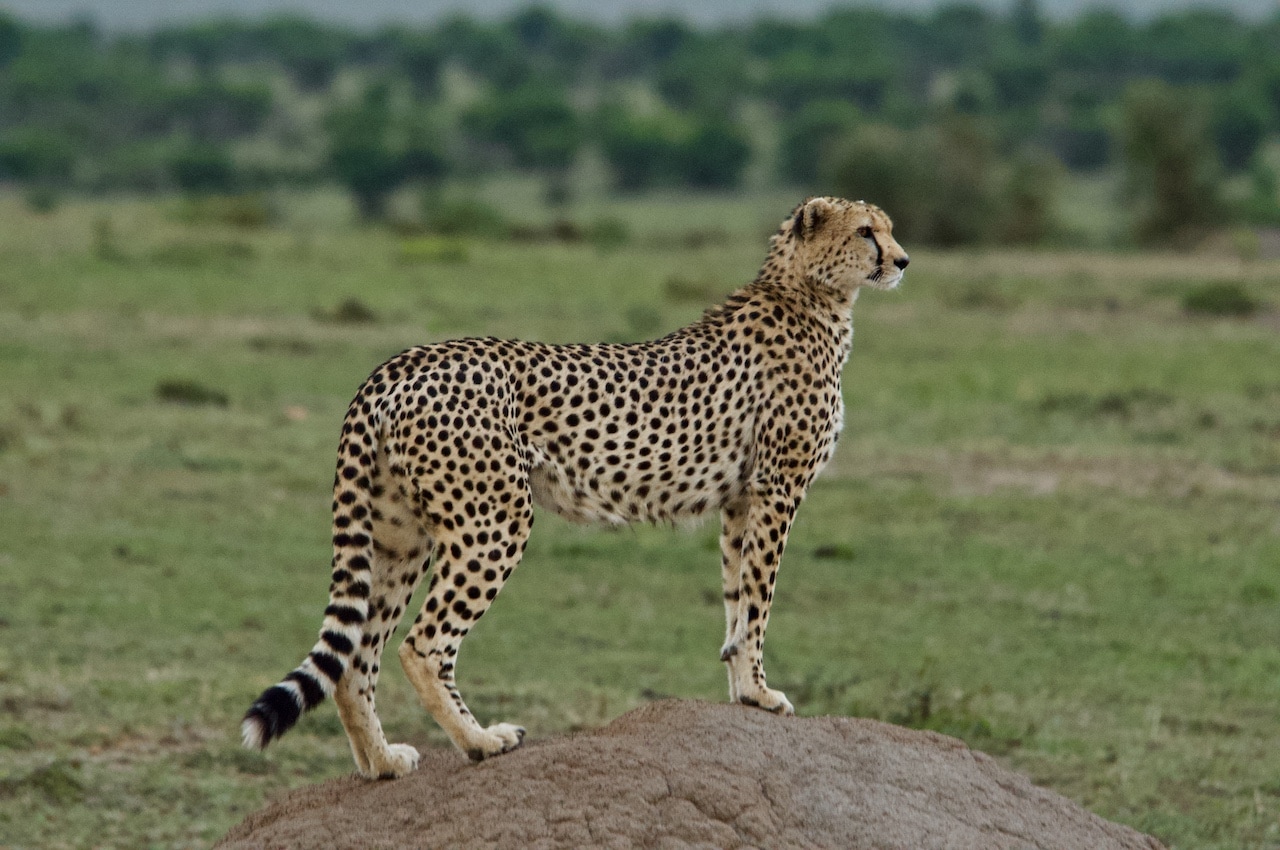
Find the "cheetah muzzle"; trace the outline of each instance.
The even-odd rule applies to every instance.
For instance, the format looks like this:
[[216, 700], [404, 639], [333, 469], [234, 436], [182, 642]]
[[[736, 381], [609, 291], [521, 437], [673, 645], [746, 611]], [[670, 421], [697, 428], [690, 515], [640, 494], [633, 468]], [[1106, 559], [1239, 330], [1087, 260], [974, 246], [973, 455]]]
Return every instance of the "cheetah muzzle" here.
[[532, 527], [534, 503], [574, 520], [610, 523], [678, 521], [719, 510], [721, 560], [727, 631], [722, 650], [732, 701], [787, 715], [794, 711], [784, 694], [767, 686], [762, 657], [775, 580], [796, 510], [817, 474], [832, 456], [842, 424], [841, 372], [851, 347], [853, 306], [861, 287], [896, 287], [908, 262], [883, 211], [869, 204], [821, 196], [799, 204], [770, 241], [770, 251], [757, 278], [691, 325], [647, 343], [562, 345], [471, 338], [411, 348], [380, 365], [359, 389], [343, 423], [334, 488], [332, 582], [319, 639], [300, 665], [259, 697], [242, 720], [244, 745], [262, 749], [328, 695], [334, 697], [360, 773], [368, 777], [400, 777], [416, 768], [419, 754], [411, 745], [387, 743], [374, 706], [381, 656], [420, 581], [431, 572], [423, 605], [399, 650], [400, 660], [422, 703], [461, 751], [476, 761], [520, 747], [526, 730], [503, 722], [482, 728], [455, 687], [455, 662], [461, 641], [486, 610], [521, 559]]

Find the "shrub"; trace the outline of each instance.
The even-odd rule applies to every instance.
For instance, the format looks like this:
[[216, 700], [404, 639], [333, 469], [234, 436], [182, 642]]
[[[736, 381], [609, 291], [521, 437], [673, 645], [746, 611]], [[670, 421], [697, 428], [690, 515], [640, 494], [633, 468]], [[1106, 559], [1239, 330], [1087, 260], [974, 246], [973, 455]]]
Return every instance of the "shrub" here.
[[1189, 314], [1213, 316], [1246, 318], [1256, 314], [1262, 305], [1239, 284], [1230, 282], [1207, 283], [1188, 291], [1182, 298], [1182, 309]]
[[203, 405], [225, 407], [229, 406], [229, 398], [225, 392], [212, 388], [190, 379], [168, 379], [157, 383], [154, 394], [161, 402], [190, 405]]
[[436, 263], [459, 264], [467, 262], [469, 257], [466, 245], [456, 239], [437, 237], [421, 237], [404, 241], [400, 246], [399, 259], [401, 263]]
[[467, 236], [487, 238], [504, 238], [510, 234], [511, 226], [500, 211], [490, 204], [470, 197], [458, 198], [444, 198], [436, 191], [424, 192], [421, 204], [423, 228], [428, 232], [448, 236]]

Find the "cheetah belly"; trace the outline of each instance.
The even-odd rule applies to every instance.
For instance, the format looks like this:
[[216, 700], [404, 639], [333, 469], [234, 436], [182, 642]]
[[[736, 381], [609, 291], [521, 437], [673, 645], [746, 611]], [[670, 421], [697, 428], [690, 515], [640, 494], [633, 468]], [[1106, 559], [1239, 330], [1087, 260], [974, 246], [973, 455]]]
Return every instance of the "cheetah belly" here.
[[544, 446], [533, 445], [530, 452], [530, 483], [535, 503], [572, 521], [619, 525], [634, 522], [681, 522], [694, 520], [718, 508], [741, 489], [739, 482], [745, 479], [745, 459], [738, 456], [708, 457], [702, 453], [676, 456], [666, 463], [641, 458], [610, 466], [607, 457], [559, 458], [552, 456]]

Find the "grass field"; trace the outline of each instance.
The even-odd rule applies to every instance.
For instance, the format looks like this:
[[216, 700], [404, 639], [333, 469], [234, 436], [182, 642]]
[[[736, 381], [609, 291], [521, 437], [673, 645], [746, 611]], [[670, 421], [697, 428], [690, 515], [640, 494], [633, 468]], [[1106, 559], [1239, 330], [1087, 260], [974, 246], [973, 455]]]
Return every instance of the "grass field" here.
[[[335, 710], [325, 704], [264, 757], [238, 748], [237, 721], [253, 697], [294, 665], [313, 642], [327, 588], [330, 484], [339, 422], [355, 386], [385, 357], [418, 342], [478, 333], [562, 341], [642, 339], [676, 327], [755, 274], [768, 232], [797, 199], [781, 194], [743, 199], [652, 199], [590, 210], [627, 221], [633, 239], [613, 250], [565, 243], [423, 242], [348, 226], [326, 199], [296, 199], [282, 223], [248, 231], [180, 216], [176, 203], [71, 203], [44, 217], [0, 197], [0, 784], [0, 845], [19, 847], [203, 847], [275, 792], [353, 770]], [[1176, 848], [1280, 847], [1280, 264], [1202, 255], [943, 253], [918, 250], [903, 238], [914, 259], [902, 291], [863, 297], [845, 386], [848, 410], [840, 452], [801, 510], [781, 576], [767, 650], [771, 684], [785, 688], [800, 712], [868, 715], [954, 734], [1105, 816], [1153, 833]], [[602, 531], [572, 527], [542, 513], [523, 566], [464, 649], [459, 681], [480, 719], [522, 722], [534, 739], [603, 722], [655, 696], [725, 699], [715, 529]], [[392, 663], [378, 699], [390, 737], [428, 747], [446, 744]], [[1236, 292], [1242, 315], [1209, 316], [1218, 294]]]

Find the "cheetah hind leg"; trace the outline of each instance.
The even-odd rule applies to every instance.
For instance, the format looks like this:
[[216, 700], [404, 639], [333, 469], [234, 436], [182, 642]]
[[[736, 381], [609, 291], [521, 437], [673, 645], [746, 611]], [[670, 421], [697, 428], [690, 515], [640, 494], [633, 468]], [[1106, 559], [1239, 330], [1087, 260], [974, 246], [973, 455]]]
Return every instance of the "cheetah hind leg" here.
[[[335, 701], [359, 771], [365, 777], [375, 779], [399, 778], [413, 772], [419, 763], [420, 753], [412, 745], [388, 743], [377, 714], [375, 698], [382, 654], [426, 568], [423, 552], [429, 542], [424, 538], [413, 543], [392, 539], [404, 549], [376, 547], [372, 573], [373, 586], [368, 617], [364, 625], [364, 634], [350, 666], [335, 689]], [[383, 508], [391, 513], [395, 506], [387, 505]]]
[[522, 504], [524, 515], [508, 528], [517, 530], [508, 537], [490, 537], [491, 532], [460, 531], [456, 540], [441, 546], [422, 611], [399, 650], [400, 660], [422, 703], [454, 744], [474, 762], [514, 750], [523, 743], [525, 728], [504, 722], [482, 727], [465, 704], [455, 684], [455, 668], [460, 642], [489, 606], [521, 557], [532, 519], [526, 498]]

